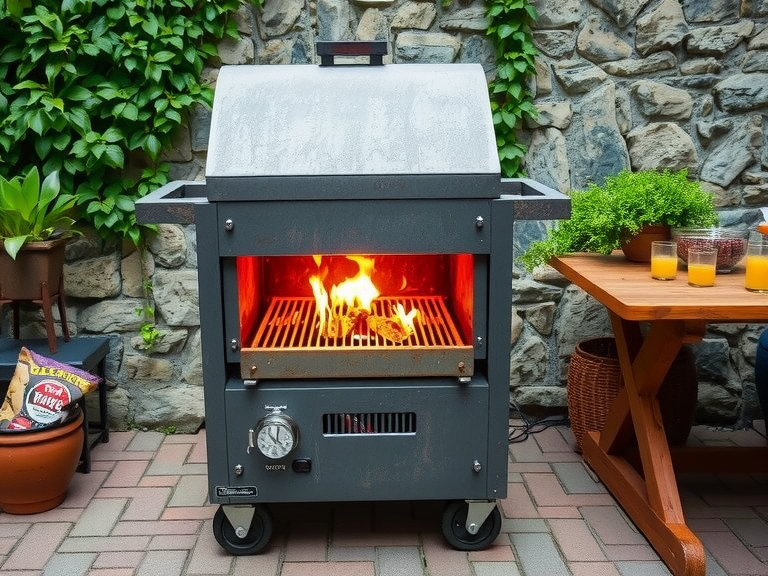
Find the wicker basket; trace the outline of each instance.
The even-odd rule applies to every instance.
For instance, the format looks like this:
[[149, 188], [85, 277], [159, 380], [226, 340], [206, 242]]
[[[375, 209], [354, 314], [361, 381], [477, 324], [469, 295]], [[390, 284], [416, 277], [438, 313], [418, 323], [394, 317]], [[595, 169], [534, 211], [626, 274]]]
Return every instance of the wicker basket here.
[[[577, 445], [577, 451], [581, 451], [583, 438], [587, 431], [602, 431], [609, 410], [623, 382], [614, 338], [597, 338], [579, 343], [571, 357], [568, 369], [567, 386], [568, 409], [572, 429]], [[672, 446], [685, 443], [692, 425], [697, 403], [698, 381], [693, 353], [689, 346], [684, 346], [670, 367], [658, 393], [661, 414], [668, 441]]]
[[575, 436], [578, 452], [582, 447], [582, 440], [587, 431], [602, 431], [609, 410], [623, 382], [614, 338], [597, 338], [580, 342], [576, 347], [570, 359], [567, 378], [567, 389], [568, 409], [572, 432]]

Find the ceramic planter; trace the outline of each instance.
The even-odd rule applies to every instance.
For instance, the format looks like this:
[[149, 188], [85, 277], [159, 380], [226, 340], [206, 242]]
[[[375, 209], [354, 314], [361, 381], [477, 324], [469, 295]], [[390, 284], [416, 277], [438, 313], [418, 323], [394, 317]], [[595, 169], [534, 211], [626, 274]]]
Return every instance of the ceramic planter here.
[[41, 300], [43, 296], [43, 286], [47, 286], [49, 295], [58, 292], [63, 272], [64, 250], [68, 238], [60, 238], [53, 240], [34, 242], [30, 242], [24, 245], [17, 255], [16, 261], [11, 258], [4, 249], [0, 249], [0, 300]]
[[637, 234], [631, 236], [628, 234], [622, 236], [621, 243], [622, 250], [627, 259], [634, 262], [650, 262], [651, 258], [651, 242], [659, 240], [670, 240], [671, 234], [671, 230], [670, 226], [662, 225], [647, 225], [640, 228]]
[[66, 317], [66, 310], [64, 298], [63, 277], [64, 251], [68, 238], [59, 238], [52, 240], [26, 243], [18, 253], [15, 260], [8, 255], [0, 240], [0, 305], [11, 302], [14, 313], [13, 320], [15, 337], [19, 338], [19, 302], [31, 302], [42, 306], [45, 320], [50, 352], [55, 353], [57, 348], [52, 309], [53, 302], [57, 302], [65, 341], [70, 338]]
[[64, 500], [70, 483], [79, 462], [84, 440], [83, 424], [83, 415], [80, 411], [76, 419], [63, 425], [47, 429], [0, 433], [0, 511], [11, 514], [35, 514], [55, 508]]

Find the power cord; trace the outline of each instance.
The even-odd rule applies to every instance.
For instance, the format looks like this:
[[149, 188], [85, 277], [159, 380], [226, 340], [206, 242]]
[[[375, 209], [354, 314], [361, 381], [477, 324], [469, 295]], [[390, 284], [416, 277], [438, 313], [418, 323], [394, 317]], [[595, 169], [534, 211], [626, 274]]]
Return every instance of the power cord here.
[[509, 443], [516, 443], [524, 441], [531, 435], [542, 431], [553, 426], [566, 426], [570, 425], [570, 421], [567, 415], [563, 416], [552, 416], [536, 419], [532, 419], [528, 417], [514, 400], [510, 400], [510, 416], [512, 417], [516, 415], [516, 419], [522, 420], [522, 424], [510, 426], [508, 439]]

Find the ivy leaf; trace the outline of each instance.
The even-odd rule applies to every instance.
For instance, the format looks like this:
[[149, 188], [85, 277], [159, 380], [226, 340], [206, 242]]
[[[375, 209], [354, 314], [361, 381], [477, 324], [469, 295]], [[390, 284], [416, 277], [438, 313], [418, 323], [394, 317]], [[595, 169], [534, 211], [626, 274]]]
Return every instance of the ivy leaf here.
[[158, 157], [161, 151], [162, 146], [160, 140], [154, 135], [151, 134], [147, 136], [146, 140], [143, 145], [143, 148], [148, 155], [154, 160]]
[[162, 62], [166, 62], [170, 61], [174, 59], [176, 55], [172, 52], [165, 50], [159, 52], [153, 56], [154, 61], [162, 63]]
[[38, 109], [33, 112], [30, 116], [29, 121], [29, 126], [33, 131], [39, 135], [43, 135], [46, 130], [49, 123], [49, 120], [43, 109]]
[[106, 146], [105, 156], [108, 161], [109, 165], [115, 168], [122, 168], [124, 164], [124, 154], [122, 148], [116, 145]]

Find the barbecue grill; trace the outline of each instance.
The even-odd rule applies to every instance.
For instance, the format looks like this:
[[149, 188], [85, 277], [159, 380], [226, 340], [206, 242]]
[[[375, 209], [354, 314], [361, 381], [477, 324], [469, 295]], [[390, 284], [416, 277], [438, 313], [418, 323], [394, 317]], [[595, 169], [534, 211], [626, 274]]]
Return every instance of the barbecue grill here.
[[[499, 533], [502, 519], [494, 501], [506, 495], [513, 221], [564, 218], [570, 210], [568, 198], [529, 179], [501, 179], [485, 76], [479, 64], [337, 65], [224, 66], [219, 73], [212, 114], [205, 182], [172, 182], [138, 202], [136, 212], [140, 222], [196, 223], [210, 501], [220, 504], [212, 527], [218, 543], [233, 555], [257, 553], [269, 542], [272, 526], [267, 503], [396, 500], [447, 500], [442, 519], [443, 534], [454, 547], [467, 551], [487, 547]], [[364, 48], [375, 54], [380, 44], [319, 45], [318, 51], [347, 53]]]

